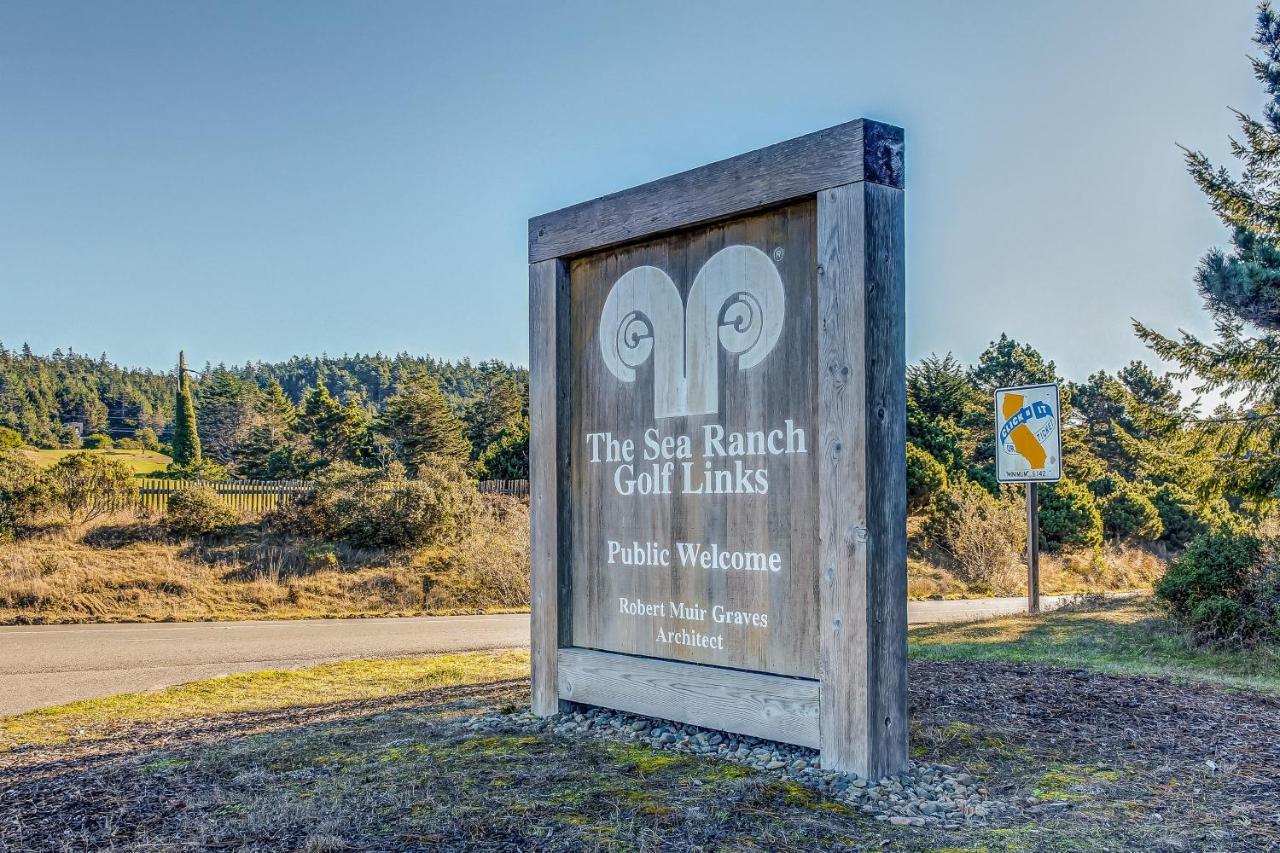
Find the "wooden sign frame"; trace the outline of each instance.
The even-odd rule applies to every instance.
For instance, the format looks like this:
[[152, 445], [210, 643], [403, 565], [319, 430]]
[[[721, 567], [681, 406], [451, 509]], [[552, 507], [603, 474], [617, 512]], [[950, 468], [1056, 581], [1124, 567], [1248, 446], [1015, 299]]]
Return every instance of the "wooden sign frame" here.
[[[907, 766], [905, 390], [905, 320], [903, 130], [860, 119], [529, 220], [530, 306], [530, 438], [532, 707], [537, 714], [552, 715], [583, 703], [819, 748], [823, 766], [874, 778], [901, 771]], [[816, 201], [817, 405], [815, 430], [818, 516], [818, 679], [807, 679], [573, 647], [570, 626], [570, 462], [581, 450], [570, 437], [570, 260], [595, 252], [722, 221], [804, 199]]]

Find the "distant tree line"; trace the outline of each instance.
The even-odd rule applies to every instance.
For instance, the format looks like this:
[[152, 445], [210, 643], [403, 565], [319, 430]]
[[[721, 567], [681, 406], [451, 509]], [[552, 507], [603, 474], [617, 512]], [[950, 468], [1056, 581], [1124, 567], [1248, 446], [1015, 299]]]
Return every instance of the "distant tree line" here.
[[183, 354], [173, 373], [122, 368], [107, 360], [57, 350], [49, 356], [36, 355], [26, 346], [14, 352], [0, 344], [0, 428], [24, 443], [40, 447], [70, 447], [103, 446], [120, 440], [172, 453], [178, 473], [275, 479], [311, 476], [338, 461], [375, 468], [397, 461], [413, 474], [431, 454], [455, 460], [477, 475], [511, 480], [527, 476], [527, 370], [497, 361], [451, 362], [426, 357], [373, 355], [298, 357], [279, 363], [205, 366], [201, 371], [189, 371]]
[[35, 355], [25, 343], [19, 350], [10, 350], [0, 343], [0, 425], [16, 431], [26, 443], [45, 448], [74, 446], [76, 438], [69, 424], [81, 424], [83, 434], [106, 434], [126, 438], [142, 427], [160, 433], [173, 421], [173, 375], [154, 371], [124, 368], [109, 362], [105, 354], [97, 358], [59, 349], [46, 356]]

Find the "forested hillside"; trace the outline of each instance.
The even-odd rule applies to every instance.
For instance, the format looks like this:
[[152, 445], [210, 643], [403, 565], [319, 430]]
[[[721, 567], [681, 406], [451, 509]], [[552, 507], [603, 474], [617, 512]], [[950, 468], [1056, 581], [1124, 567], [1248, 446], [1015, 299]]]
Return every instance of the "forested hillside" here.
[[145, 427], [161, 432], [172, 421], [174, 398], [174, 376], [146, 370], [124, 368], [109, 362], [105, 354], [98, 358], [58, 349], [48, 356], [35, 355], [26, 344], [19, 350], [9, 350], [0, 342], [0, 425], [16, 430], [26, 442], [39, 447], [67, 446], [72, 437], [63, 425], [74, 422], [83, 424], [85, 434], [107, 432], [123, 436]]
[[[519, 445], [523, 440], [528, 378], [526, 369], [498, 362], [451, 362], [428, 357], [360, 355], [298, 357], [279, 363], [221, 364], [187, 372], [197, 423], [201, 459], [239, 476], [298, 477], [338, 460], [367, 464], [385, 460], [405, 449], [406, 438], [395, 425], [447, 436], [437, 451], [477, 462], [496, 440]], [[0, 344], [0, 428], [12, 429], [23, 443], [46, 448], [79, 446], [74, 424], [97, 445], [106, 437], [112, 441], [172, 442], [177, 424], [178, 370], [163, 373], [117, 366], [104, 354], [96, 359], [67, 350], [39, 356], [25, 346], [13, 351]], [[519, 460], [494, 466], [493, 476], [521, 476]], [[190, 463], [188, 447], [178, 454]], [[456, 431], [464, 442], [448, 441]]]

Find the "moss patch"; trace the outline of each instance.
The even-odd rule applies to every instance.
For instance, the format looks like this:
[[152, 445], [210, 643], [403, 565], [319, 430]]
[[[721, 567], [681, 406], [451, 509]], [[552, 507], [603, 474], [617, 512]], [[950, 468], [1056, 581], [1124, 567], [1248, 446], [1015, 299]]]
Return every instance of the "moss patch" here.
[[1074, 765], [1055, 765], [1043, 774], [1035, 784], [1032, 793], [1038, 799], [1052, 801], [1082, 802], [1091, 798], [1087, 788], [1100, 784], [1118, 781], [1120, 775], [1117, 771], [1099, 768], [1091, 768]]

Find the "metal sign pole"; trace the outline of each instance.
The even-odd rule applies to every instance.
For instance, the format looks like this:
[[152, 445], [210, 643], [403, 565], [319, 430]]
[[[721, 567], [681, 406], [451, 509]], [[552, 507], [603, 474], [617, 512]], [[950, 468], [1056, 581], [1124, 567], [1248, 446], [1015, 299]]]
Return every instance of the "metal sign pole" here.
[[1038, 512], [1038, 484], [1034, 482], [1026, 483], [1028, 535], [1028, 612], [1033, 615], [1040, 613], [1039, 588], [1039, 544], [1038, 537], [1039, 533]]

